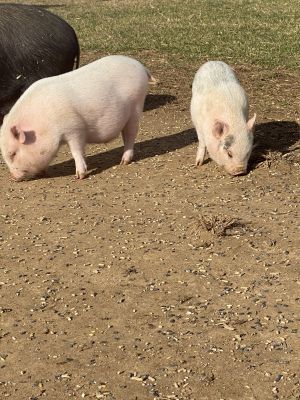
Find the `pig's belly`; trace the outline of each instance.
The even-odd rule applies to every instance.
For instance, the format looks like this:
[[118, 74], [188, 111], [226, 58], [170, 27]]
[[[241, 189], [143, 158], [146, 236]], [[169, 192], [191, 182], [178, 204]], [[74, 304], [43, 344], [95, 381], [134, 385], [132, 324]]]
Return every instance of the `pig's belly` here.
[[121, 132], [130, 118], [130, 114], [129, 110], [124, 109], [120, 109], [114, 113], [109, 110], [91, 121], [88, 125], [87, 134], [86, 139], [88, 143], [105, 143], [110, 141], [117, 137]]

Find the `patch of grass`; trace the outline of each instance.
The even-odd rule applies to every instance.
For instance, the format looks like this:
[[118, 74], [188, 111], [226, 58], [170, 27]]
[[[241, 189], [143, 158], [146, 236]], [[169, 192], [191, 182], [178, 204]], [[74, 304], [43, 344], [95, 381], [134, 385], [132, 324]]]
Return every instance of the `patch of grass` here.
[[[112, 54], [122, 53], [134, 56], [141, 55], [154, 57], [158, 54], [163, 55], [166, 60], [176, 66], [194, 62], [203, 62], [208, 59], [221, 59], [231, 64], [252, 64], [273, 69], [278, 67], [297, 69], [300, 63], [300, 13], [299, 0], [167, 0], [68, 0], [61, 2], [54, 0], [31, 0], [26, 3], [43, 5], [53, 12], [59, 14], [72, 24], [78, 35], [83, 53]], [[0, 0], [0, 4], [7, 1]], [[18, 4], [23, 0], [16, 0]]]
[[[300, 13], [299, 0], [193, 0], [111, 1], [88, 0], [66, 1], [59, 7], [54, 6], [60, 2], [54, 1], [42, 2], [49, 5], [49, 9], [63, 16], [75, 27], [83, 50], [107, 54], [119, 53], [135, 55], [145, 51], [153, 55], [157, 53], [163, 54], [168, 61], [175, 65], [181, 65], [195, 61], [203, 62], [208, 59], [221, 59], [232, 64], [252, 64], [272, 68], [281, 67], [295, 69], [299, 67], [300, 59]], [[41, 3], [39, 0], [31, 3]]]

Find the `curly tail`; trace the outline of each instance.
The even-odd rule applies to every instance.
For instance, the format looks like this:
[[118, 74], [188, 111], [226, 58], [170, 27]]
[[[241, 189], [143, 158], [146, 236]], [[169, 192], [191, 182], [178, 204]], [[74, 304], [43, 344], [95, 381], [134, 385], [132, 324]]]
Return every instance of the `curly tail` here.
[[154, 85], [158, 84], [159, 82], [151, 73], [146, 67], [146, 71], [148, 76], [149, 84]]

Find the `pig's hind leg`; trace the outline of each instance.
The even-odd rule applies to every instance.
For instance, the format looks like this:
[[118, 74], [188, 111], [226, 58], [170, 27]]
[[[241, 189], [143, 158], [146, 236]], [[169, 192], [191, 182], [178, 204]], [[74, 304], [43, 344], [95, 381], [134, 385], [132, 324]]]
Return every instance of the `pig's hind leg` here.
[[134, 153], [134, 145], [136, 137], [138, 132], [139, 126], [139, 116], [137, 112], [136, 114], [132, 115], [126, 124], [122, 131], [122, 136], [124, 144], [124, 150], [122, 158], [120, 164], [122, 165], [126, 165], [128, 164], [132, 161]]

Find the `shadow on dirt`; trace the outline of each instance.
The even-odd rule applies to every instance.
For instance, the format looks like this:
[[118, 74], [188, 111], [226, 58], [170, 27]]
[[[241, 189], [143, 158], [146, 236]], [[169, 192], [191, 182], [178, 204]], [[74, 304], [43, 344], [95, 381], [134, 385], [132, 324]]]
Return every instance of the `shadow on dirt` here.
[[[159, 155], [165, 154], [171, 151], [174, 151], [187, 146], [197, 140], [196, 134], [194, 129], [189, 129], [171, 135], [155, 138], [136, 143], [135, 146], [135, 152], [134, 161], [138, 161]], [[123, 146], [101, 153], [87, 157], [86, 160], [88, 166], [88, 170], [94, 175], [119, 164], [121, 160], [123, 152]], [[53, 177], [73, 175], [75, 174], [75, 164], [74, 159], [50, 166], [47, 170], [47, 176], [52, 178]]]
[[146, 97], [144, 108], [144, 111], [149, 111], [153, 109], [155, 109], [167, 104], [174, 102], [176, 99], [176, 97], [171, 95], [148, 94]]
[[255, 147], [249, 162], [249, 168], [254, 169], [257, 165], [265, 160], [268, 153], [273, 152], [279, 152], [285, 154], [294, 151], [290, 149], [300, 138], [300, 129], [299, 124], [294, 121], [271, 121], [273, 122], [262, 123], [257, 125], [255, 131]]
[[[299, 125], [293, 121], [275, 121], [257, 125], [255, 136], [256, 146], [249, 162], [249, 170], [255, 169], [257, 165], [265, 160], [268, 153], [273, 152], [280, 152], [283, 154], [290, 152], [290, 148], [299, 140], [300, 136]], [[188, 129], [177, 133], [147, 140], [135, 144], [135, 154], [134, 161], [138, 161], [152, 157], [162, 155], [185, 147], [197, 141], [196, 133], [194, 129]], [[88, 168], [91, 174], [98, 174], [107, 169], [119, 164], [123, 153], [123, 146], [101, 153], [86, 157]], [[75, 165], [74, 160], [69, 160], [58, 164], [50, 166], [47, 171], [47, 176], [52, 177], [75, 175]]]

